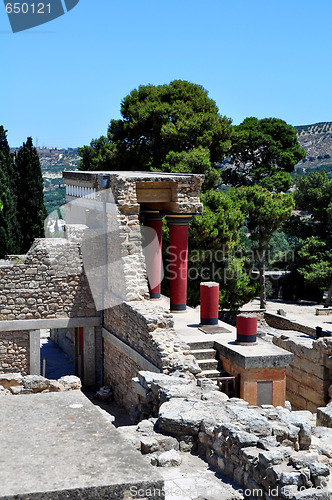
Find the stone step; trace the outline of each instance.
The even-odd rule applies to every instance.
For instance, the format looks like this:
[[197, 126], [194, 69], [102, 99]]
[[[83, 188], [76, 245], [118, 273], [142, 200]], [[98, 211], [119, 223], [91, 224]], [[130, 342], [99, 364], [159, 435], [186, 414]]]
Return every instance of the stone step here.
[[192, 349], [191, 351], [194, 356], [197, 360], [208, 359], [215, 359], [217, 354], [215, 350], [216, 349], [200, 349], [194, 350]]
[[[202, 360], [197, 360], [197, 362], [202, 371], [209, 370], [217, 370], [218, 368], [218, 361], [214, 359], [206, 359]], [[219, 374], [219, 371], [218, 372]]]
[[199, 350], [212, 349], [214, 345], [214, 341], [213, 340], [209, 341], [207, 341], [201, 340], [203, 341], [187, 342], [187, 343], [191, 349], [192, 350]]
[[221, 376], [220, 372], [217, 370], [202, 370], [200, 374], [199, 374], [201, 378], [216, 378]]

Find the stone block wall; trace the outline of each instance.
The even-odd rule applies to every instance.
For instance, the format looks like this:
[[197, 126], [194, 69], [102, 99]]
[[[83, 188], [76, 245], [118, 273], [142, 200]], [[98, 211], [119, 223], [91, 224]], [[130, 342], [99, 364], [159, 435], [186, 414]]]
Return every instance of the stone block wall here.
[[10, 266], [0, 267], [0, 320], [17, 320], [76, 317], [96, 316], [96, 312], [87, 279], [83, 272], [82, 260], [78, 244], [72, 243], [64, 239], [36, 239], [30, 249], [23, 263]]
[[[120, 305], [109, 309], [104, 312], [104, 321], [105, 329], [126, 345], [131, 347], [138, 356], [134, 361], [127, 356], [121, 355], [104, 337], [104, 379], [110, 381], [112, 387], [119, 400], [123, 400], [125, 395], [126, 400], [130, 401], [131, 379], [136, 376], [139, 370], [144, 369], [139, 363], [145, 360], [155, 366], [157, 370], [166, 373], [171, 373], [177, 370], [188, 371], [192, 373], [197, 373], [201, 371], [190, 351], [189, 347], [186, 343], [179, 340], [173, 327], [173, 319], [171, 314], [166, 310], [147, 300], [125, 302]], [[140, 357], [144, 358], [139, 362]]]
[[135, 377], [141, 368], [137, 363], [114, 346], [109, 343], [110, 342], [104, 341], [104, 364], [105, 376], [104, 381], [106, 385], [110, 385], [112, 387], [114, 396], [117, 402], [123, 407], [130, 408], [136, 403], [136, 398], [132, 391], [131, 383], [131, 379]]
[[286, 399], [290, 401], [294, 410], [302, 410], [306, 409], [312, 412], [316, 412], [317, 407], [325, 406], [330, 400], [329, 393], [329, 388], [332, 382], [332, 366], [330, 357], [332, 353], [332, 339], [324, 339], [314, 340], [308, 338], [304, 340], [301, 336], [288, 338], [286, 334], [273, 337], [273, 342], [278, 346], [294, 354], [294, 358], [286, 370]]
[[30, 340], [29, 331], [10, 331], [6, 332], [0, 332], [0, 373], [19, 373], [26, 375], [30, 373]]
[[[158, 428], [162, 433], [176, 437], [180, 444], [184, 442], [188, 444], [187, 451], [197, 449], [200, 455], [204, 457], [214, 470], [228, 476], [239, 484], [248, 499], [258, 498], [282, 500], [289, 498], [293, 500], [305, 500], [330, 499], [330, 484], [329, 486], [332, 429], [315, 428], [315, 421], [310, 412], [298, 412], [270, 405], [251, 406], [245, 401], [234, 398], [230, 399], [224, 394], [219, 392], [215, 384], [208, 380], [195, 381], [188, 376], [156, 374], [140, 372], [136, 385], [142, 401], [145, 390], [145, 399], [158, 418]], [[316, 437], [312, 445], [312, 435]]]
[[265, 312], [264, 317], [267, 325], [273, 328], [283, 330], [291, 330], [300, 332], [304, 333], [308, 335], [315, 336], [316, 332], [315, 328], [302, 324], [294, 320], [289, 319], [284, 316], [268, 312]]

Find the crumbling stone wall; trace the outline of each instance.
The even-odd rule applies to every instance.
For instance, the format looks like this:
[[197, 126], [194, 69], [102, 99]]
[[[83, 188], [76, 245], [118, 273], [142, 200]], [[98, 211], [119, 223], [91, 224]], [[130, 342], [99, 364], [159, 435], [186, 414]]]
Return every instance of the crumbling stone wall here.
[[9, 373], [21, 373], [26, 376], [30, 370], [30, 340], [29, 331], [9, 331], [5, 332], [0, 332], [0, 374]]
[[8, 266], [0, 267], [0, 320], [17, 320], [76, 317], [96, 316], [95, 308], [87, 280], [83, 272], [82, 258], [77, 244], [64, 239], [36, 239], [29, 251], [23, 263]]
[[304, 333], [308, 335], [315, 336], [316, 333], [315, 328], [302, 324], [294, 320], [289, 319], [284, 316], [268, 312], [265, 312], [264, 316], [265, 322], [266, 320], [267, 325], [273, 328], [283, 330], [291, 330], [300, 332]]
[[332, 363], [330, 357], [332, 354], [332, 339], [327, 338], [316, 340], [308, 338], [301, 338], [301, 336], [289, 337], [286, 334], [274, 336], [273, 342], [280, 347], [294, 354], [294, 359], [289, 365], [286, 370], [286, 397], [290, 402], [295, 410], [301, 410], [306, 409], [312, 412], [316, 412], [317, 407], [325, 406], [330, 400], [329, 393], [329, 388], [332, 382]]
[[[329, 485], [332, 429], [320, 428], [315, 429], [315, 421], [310, 412], [292, 411], [286, 408], [267, 405], [250, 407], [247, 402], [234, 398], [230, 399], [224, 394], [219, 392], [217, 386], [207, 379], [195, 380], [193, 376], [178, 373], [171, 376], [146, 372], [140, 372], [135, 382], [141, 403], [139, 407], [143, 409], [141, 417], [146, 418], [146, 409], [149, 402], [152, 413], [158, 418], [158, 427], [164, 434], [174, 436], [180, 443], [187, 443], [187, 450], [198, 449], [201, 456], [205, 457], [214, 469], [230, 477], [243, 487], [247, 498], [259, 498], [281, 500], [288, 498], [295, 500], [304, 500], [330, 499]], [[144, 392], [146, 407], [142, 405]]]
[[[104, 311], [104, 324], [106, 329], [125, 344], [129, 346], [163, 373], [170, 373], [176, 370], [188, 371], [192, 373], [197, 373], [201, 371], [190, 351], [189, 346], [184, 342], [179, 340], [173, 327], [174, 322], [171, 314], [160, 306], [156, 306], [148, 300], [127, 302]], [[132, 392], [131, 380], [143, 367], [134, 362], [126, 356], [122, 355], [104, 337], [104, 368], [105, 380], [109, 381], [116, 395], [127, 408], [132, 400], [131, 390]]]

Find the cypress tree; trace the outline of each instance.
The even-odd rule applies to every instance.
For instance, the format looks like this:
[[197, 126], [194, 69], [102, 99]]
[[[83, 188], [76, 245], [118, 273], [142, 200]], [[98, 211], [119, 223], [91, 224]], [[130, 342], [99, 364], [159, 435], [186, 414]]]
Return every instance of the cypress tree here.
[[6, 134], [7, 132], [2, 125], [0, 127], [0, 204], [3, 208], [0, 212], [0, 258], [4, 258], [6, 254], [18, 253], [19, 249], [18, 243], [19, 237], [19, 229], [17, 219], [17, 207], [15, 190], [16, 188], [16, 175], [13, 160], [8, 143]]
[[22, 253], [26, 253], [29, 249], [34, 239], [44, 237], [44, 223], [47, 213], [44, 205], [43, 188], [44, 187], [39, 157], [36, 149], [33, 145], [32, 138], [28, 137], [26, 142], [16, 155], [16, 168], [18, 179], [17, 185], [18, 203], [18, 218], [21, 234], [20, 246]]

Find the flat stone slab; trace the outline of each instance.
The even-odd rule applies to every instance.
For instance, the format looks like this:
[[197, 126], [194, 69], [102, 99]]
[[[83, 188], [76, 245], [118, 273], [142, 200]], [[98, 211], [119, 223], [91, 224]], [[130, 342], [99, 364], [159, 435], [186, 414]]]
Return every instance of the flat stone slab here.
[[143, 498], [156, 499], [164, 498], [163, 481], [158, 471], [149, 464], [140, 453], [130, 447], [113, 425], [104, 418], [98, 410], [79, 390], [65, 392], [2, 397], [0, 404], [0, 441], [1, 445], [0, 464], [0, 499], [41, 500], [76, 500], [84, 498], [84, 500], [128, 500], [137, 496], [137, 490]]
[[214, 334], [231, 333], [231, 331], [223, 327], [216, 325], [200, 325], [198, 329], [203, 332], [207, 334]]
[[294, 356], [293, 354], [269, 342], [257, 338], [257, 344], [253, 345], [239, 345], [235, 343], [235, 341], [228, 336], [226, 339], [222, 339], [218, 338], [215, 343], [215, 348], [221, 356], [225, 357], [242, 368], [249, 369], [275, 367], [285, 367], [293, 360]]

